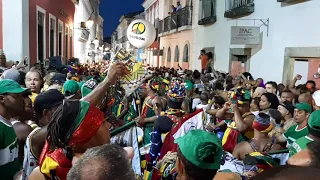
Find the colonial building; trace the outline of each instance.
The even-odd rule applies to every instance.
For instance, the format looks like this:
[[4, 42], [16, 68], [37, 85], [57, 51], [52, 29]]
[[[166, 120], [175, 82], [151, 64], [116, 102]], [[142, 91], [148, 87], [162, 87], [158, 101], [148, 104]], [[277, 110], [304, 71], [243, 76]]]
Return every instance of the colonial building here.
[[158, 35], [160, 38], [160, 47], [163, 51], [163, 55], [160, 59], [159, 66], [164, 66], [177, 68], [179, 64], [183, 68], [188, 69], [192, 67], [193, 60], [195, 56], [193, 52], [194, 36], [193, 28], [195, 25], [195, 20], [194, 16], [195, 10], [194, 5], [197, 1], [187, 0], [169, 0], [165, 1], [159, 1], [159, 17], [160, 19], [158, 27]]
[[131, 13], [121, 16], [121, 17], [119, 21], [119, 24], [114, 32], [113, 32], [111, 40], [112, 46], [114, 52], [117, 52], [119, 49], [124, 48], [129, 52], [137, 57], [138, 51], [138, 49], [132, 46], [128, 40], [127, 35], [127, 29], [131, 22], [136, 19], [144, 19], [144, 11], [140, 11]]
[[[320, 37], [319, 35], [320, 27], [317, 20], [320, 15], [320, 1], [282, 0], [228, 0], [224, 1], [218, 0], [200, 0], [195, 2], [195, 6], [196, 21], [192, 24], [198, 24], [194, 29], [194, 47], [195, 57], [199, 55], [201, 49], [207, 49], [214, 52], [215, 64], [215, 69], [230, 72], [234, 75], [245, 70], [251, 72], [254, 78], [262, 77], [266, 80], [273, 80], [287, 84], [298, 72], [303, 76], [301, 83], [308, 79], [314, 80], [320, 85], [320, 79], [313, 79], [313, 75], [318, 72], [318, 68], [320, 63]], [[191, 69], [200, 69], [200, 61], [194, 57]]]
[[97, 31], [101, 31], [101, 18], [99, 15], [99, 8], [100, 0], [17, 0], [0, 0], [0, 49], [3, 49], [8, 61], [18, 61], [24, 58], [25, 56], [29, 57], [28, 65], [32, 65], [52, 56], [61, 56], [64, 64], [69, 58], [76, 57], [82, 60], [87, 60], [89, 52], [88, 44], [91, 44], [97, 37], [101, 40], [102, 35], [97, 36]]
[[17, 61], [22, 60], [24, 56], [28, 56], [30, 61], [28, 64], [32, 65], [45, 59], [51, 56], [56, 56], [61, 55], [63, 59], [67, 59], [73, 56], [73, 33], [72, 28], [75, 10], [75, 5], [76, 1], [66, 0], [57, 0], [53, 1], [49, 0], [0, 0], [1, 17], [0, 24], [0, 46], [4, 51], [7, 57], [7, 60], [12, 60]]
[[100, 0], [79, 0], [76, 6], [74, 29], [75, 38], [74, 39], [74, 44], [75, 57], [79, 58], [80, 62], [84, 63], [97, 60], [97, 57], [99, 60], [99, 48], [102, 44], [103, 29], [101, 32], [101, 28], [103, 28], [103, 18], [99, 14], [99, 10]]
[[145, 0], [142, 5], [144, 7], [145, 11], [145, 19], [155, 26], [155, 28], [157, 33], [157, 37], [153, 44], [151, 46], [144, 49], [141, 49], [142, 53], [141, 54], [138, 58], [142, 60], [147, 64], [151, 66], [159, 66], [160, 64], [160, 59], [163, 54], [163, 50], [161, 49], [160, 48], [160, 38], [158, 37], [159, 31], [159, 20], [160, 22], [159, 15], [159, 0]]

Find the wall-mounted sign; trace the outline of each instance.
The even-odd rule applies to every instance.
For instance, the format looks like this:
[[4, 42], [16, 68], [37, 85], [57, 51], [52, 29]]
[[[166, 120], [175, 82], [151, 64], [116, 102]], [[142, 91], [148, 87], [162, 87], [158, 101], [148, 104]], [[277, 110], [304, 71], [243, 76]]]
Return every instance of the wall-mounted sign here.
[[84, 42], [88, 41], [89, 35], [90, 34], [88, 30], [83, 30], [79, 32], [81, 33], [80, 34], [79, 41]]
[[59, 13], [67, 19], [69, 19], [69, 15], [63, 10], [65, 9], [61, 9], [60, 8]]
[[243, 44], [252, 45], [256, 45], [260, 44], [260, 29], [259, 27], [247, 26], [232, 26], [231, 29], [231, 44]]

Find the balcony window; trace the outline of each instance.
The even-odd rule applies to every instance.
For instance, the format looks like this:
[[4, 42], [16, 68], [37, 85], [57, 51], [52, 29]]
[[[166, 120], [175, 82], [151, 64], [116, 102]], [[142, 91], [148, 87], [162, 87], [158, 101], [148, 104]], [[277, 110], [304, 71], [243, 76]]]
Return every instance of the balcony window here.
[[227, 18], [235, 18], [244, 16], [249, 15], [254, 12], [254, 0], [225, 0], [226, 6], [225, 5], [226, 9], [224, 16]]
[[216, 0], [200, 0], [200, 8], [199, 19], [198, 23], [199, 25], [203, 25], [212, 24], [216, 22]]
[[174, 62], [179, 62], [179, 52], [180, 54], [179, 49], [178, 44], [175, 48], [175, 51]]
[[167, 62], [171, 62], [171, 48], [169, 46], [167, 53]]

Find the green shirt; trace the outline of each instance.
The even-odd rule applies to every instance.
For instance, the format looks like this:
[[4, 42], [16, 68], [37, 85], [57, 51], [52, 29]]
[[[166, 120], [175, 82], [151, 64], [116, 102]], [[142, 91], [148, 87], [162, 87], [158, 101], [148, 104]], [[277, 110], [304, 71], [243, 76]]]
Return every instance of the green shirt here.
[[295, 140], [297, 141], [293, 143], [289, 150], [289, 155], [291, 156], [307, 148], [307, 144], [315, 140], [313, 140], [313, 139], [307, 136], [303, 136], [305, 137], [302, 137], [297, 140]]
[[13, 176], [21, 169], [21, 165], [18, 159], [18, 144], [17, 137], [13, 128], [10, 122], [7, 122], [4, 118], [0, 116], [0, 179], [2, 180], [6, 180], [13, 179]]
[[298, 126], [296, 123], [295, 125], [291, 126], [284, 134], [284, 135], [287, 140], [287, 148], [290, 148], [293, 143], [298, 139], [304, 136], [307, 136], [309, 134], [307, 126], [299, 130], [297, 130]]

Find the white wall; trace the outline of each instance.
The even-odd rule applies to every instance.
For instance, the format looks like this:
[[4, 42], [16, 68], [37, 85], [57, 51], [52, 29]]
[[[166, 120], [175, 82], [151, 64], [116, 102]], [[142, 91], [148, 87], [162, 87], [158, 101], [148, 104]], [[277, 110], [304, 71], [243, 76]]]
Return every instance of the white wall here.
[[295, 75], [300, 74], [302, 76], [301, 80], [296, 83], [296, 84], [300, 84], [304, 83], [308, 81], [308, 67], [309, 69], [308, 64], [309, 66], [308, 61], [295, 61], [294, 64], [294, 70], [293, 74]]
[[[247, 46], [253, 48], [252, 53], [254, 54], [250, 61], [250, 71], [254, 77], [263, 77], [266, 81], [270, 80], [274, 80], [278, 82], [282, 81], [284, 53], [285, 47], [320, 47], [320, 23], [318, 23], [320, 15], [320, 1], [316, 0], [288, 6], [280, 6], [283, 5], [275, 0], [255, 0], [255, 12], [249, 16], [243, 17], [243, 19], [266, 19], [270, 18], [269, 31], [269, 35], [267, 38], [267, 28], [262, 26], [260, 30], [263, 35], [262, 45], [258, 46]], [[216, 70], [229, 71], [229, 48], [241, 48], [245, 45], [230, 45], [230, 36], [231, 26], [236, 26], [236, 20], [232, 20], [224, 18], [225, 2], [218, 0], [217, 3], [217, 21], [215, 24], [208, 26], [198, 26], [195, 30], [195, 52], [199, 52], [204, 47], [215, 47]], [[254, 26], [253, 21], [238, 21], [238, 26]], [[262, 24], [257, 21], [255, 25], [259, 26]], [[193, 67], [200, 69], [200, 64]]]
[[27, 40], [23, 35], [26, 28], [27, 28], [28, 30], [29, 26], [24, 26], [23, 19], [24, 12], [26, 12], [22, 6], [26, 4], [22, 2], [24, 0], [4, 0], [3, 2], [2, 0], [3, 10], [3, 45], [3, 49], [6, 56], [7, 61], [13, 60], [14, 61], [20, 61], [24, 56], [28, 56], [25, 51], [27, 50], [22, 47], [27, 44], [22, 41]]

